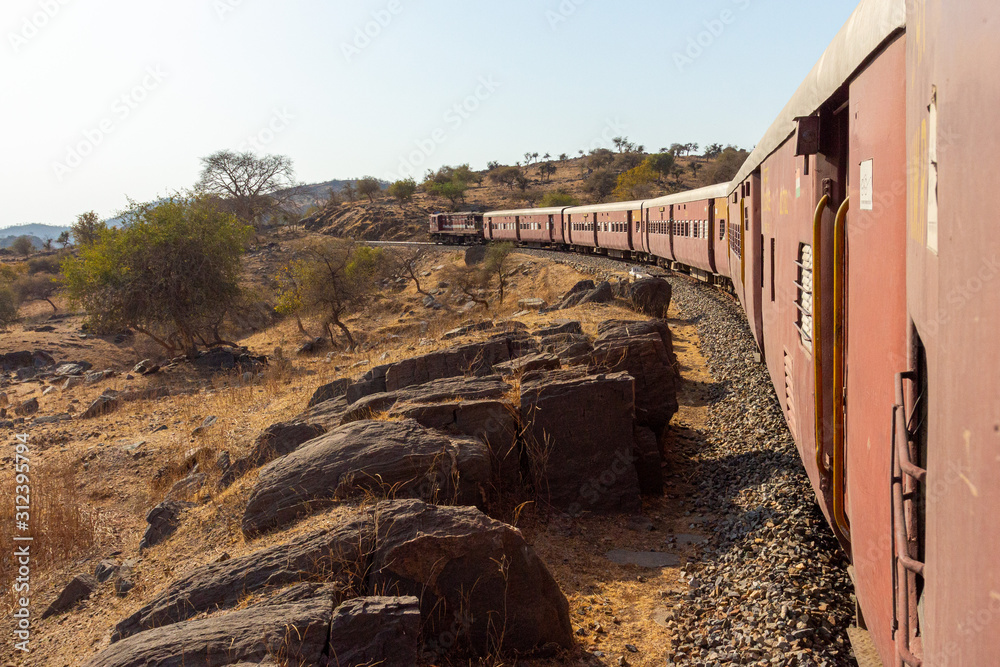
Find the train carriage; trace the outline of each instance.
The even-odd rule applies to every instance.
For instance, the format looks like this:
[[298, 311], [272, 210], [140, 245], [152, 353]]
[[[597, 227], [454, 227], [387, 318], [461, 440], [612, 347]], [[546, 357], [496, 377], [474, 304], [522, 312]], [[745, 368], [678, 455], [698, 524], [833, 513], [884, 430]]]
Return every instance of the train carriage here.
[[717, 218], [716, 213], [716, 198], [726, 198], [730, 184], [720, 184], [643, 202], [644, 215], [654, 224], [652, 228], [658, 230], [657, 238], [651, 239], [650, 246], [656, 256], [668, 258], [677, 263], [692, 269], [705, 279], [711, 279], [718, 274], [715, 251]]
[[[631, 201], [569, 208], [567, 212], [575, 223], [574, 232], [574, 244], [593, 248], [597, 251], [614, 257], [629, 258], [639, 247], [635, 240], [637, 235], [635, 223], [641, 220], [642, 201]], [[575, 235], [578, 231], [582, 232], [579, 236]]]

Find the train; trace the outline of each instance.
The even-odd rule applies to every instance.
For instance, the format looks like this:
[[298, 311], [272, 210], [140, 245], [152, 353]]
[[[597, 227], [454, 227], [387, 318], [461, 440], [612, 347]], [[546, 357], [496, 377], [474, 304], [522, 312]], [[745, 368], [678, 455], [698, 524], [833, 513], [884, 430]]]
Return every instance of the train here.
[[731, 290], [741, 304], [822, 512], [848, 557], [857, 601], [857, 623], [850, 633], [859, 665], [909, 666], [1000, 665], [1000, 249], [1000, 236], [986, 194], [1000, 183], [996, 158], [1000, 153], [1000, 80], [987, 68], [1000, 62], [999, 6], [985, 0], [968, 0], [947, 8], [943, 0], [863, 0], [730, 182], [661, 198], [594, 205], [460, 214], [462, 226], [446, 225], [448, 213], [432, 219], [432, 234], [478, 242], [500, 241], [618, 257], [687, 272]]

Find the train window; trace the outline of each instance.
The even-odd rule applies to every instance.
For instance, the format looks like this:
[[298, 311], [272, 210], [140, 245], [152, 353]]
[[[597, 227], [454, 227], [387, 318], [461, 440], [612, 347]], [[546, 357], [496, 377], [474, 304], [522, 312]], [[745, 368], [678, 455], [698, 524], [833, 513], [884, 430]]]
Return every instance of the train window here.
[[724, 240], [725, 236], [725, 228], [726, 222], [724, 218], [719, 221], [719, 239], [720, 241]]
[[800, 244], [796, 263], [797, 267], [797, 279], [795, 284], [797, 292], [796, 307], [797, 314], [796, 327], [799, 331], [802, 344], [807, 348], [811, 347], [813, 328], [813, 313], [812, 309], [813, 299], [813, 265], [812, 246], [807, 244]]

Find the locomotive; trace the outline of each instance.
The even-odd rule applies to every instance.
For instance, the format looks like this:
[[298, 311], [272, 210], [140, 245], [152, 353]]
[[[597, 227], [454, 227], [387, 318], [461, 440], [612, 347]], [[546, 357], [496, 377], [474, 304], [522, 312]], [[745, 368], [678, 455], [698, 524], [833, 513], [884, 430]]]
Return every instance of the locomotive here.
[[[989, 665], [1000, 662], [1000, 349], [1000, 236], [980, 196], [1000, 182], [993, 156], [1000, 154], [1000, 80], [986, 72], [989, 63], [1000, 63], [1000, 44], [991, 27], [1000, 20], [998, 6], [986, 0], [968, 0], [946, 10], [944, 0], [863, 0], [731, 182], [656, 199], [585, 206], [486, 212], [476, 242], [505, 241], [656, 263], [730, 288], [740, 301], [822, 511], [848, 557], [858, 604], [857, 626], [851, 633], [860, 663], [898, 666]], [[437, 235], [468, 237], [468, 229], [451, 233], [438, 226]]]

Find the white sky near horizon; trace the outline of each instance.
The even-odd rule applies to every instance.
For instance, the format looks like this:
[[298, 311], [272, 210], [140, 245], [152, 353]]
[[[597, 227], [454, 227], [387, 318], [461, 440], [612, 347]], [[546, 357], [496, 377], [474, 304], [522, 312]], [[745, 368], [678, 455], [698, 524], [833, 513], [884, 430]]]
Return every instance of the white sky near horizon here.
[[702, 0], [504, 0], [367, 0], [351, 3], [296, 0], [6, 0], [0, 10], [0, 74], [2, 139], [0, 228], [27, 223], [70, 225], [79, 213], [90, 210], [111, 218], [131, 199], [145, 202], [194, 185], [202, 157], [223, 148], [289, 155], [300, 181], [309, 183], [372, 175], [389, 181], [411, 172], [419, 180], [428, 168], [465, 163], [481, 170], [490, 159], [512, 164], [528, 152], [576, 155], [621, 134], [653, 151], [675, 142], [730, 143], [749, 148], [759, 139], [856, 7], [856, 0]]

